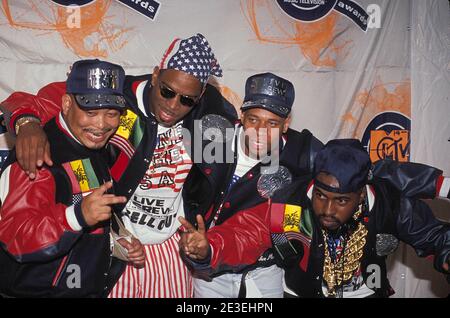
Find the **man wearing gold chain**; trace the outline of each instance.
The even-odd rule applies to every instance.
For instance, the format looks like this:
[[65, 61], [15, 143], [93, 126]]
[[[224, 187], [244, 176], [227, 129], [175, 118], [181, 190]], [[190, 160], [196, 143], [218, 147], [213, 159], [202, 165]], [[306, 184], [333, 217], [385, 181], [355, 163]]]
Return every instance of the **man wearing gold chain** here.
[[[272, 237], [277, 256], [285, 269], [285, 288], [286, 296], [311, 297], [388, 297], [394, 293], [387, 278], [385, 260], [388, 254], [392, 253], [400, 240], [412, 246], [420, 257], [434, 255], [434, 265], [437, 270], [448, 274], [448, 266], [450, 251], [450, 225], [435, 219], [429, 207], [418, 198], [433, 198], [444, 182], [440, 170], [420, 165], [408, 164], [403, 172], [400, 168], [393, 175], [384, 175], [384, 179], [372, 176], [370, 158], [358, 140], [354, 139], [331, 140], [318, 154], [316, 158], [312, 182], [305, 189], [305, 183], [294, 183], [273, 198], [271, 206], [272, 223], [271, 227]], [[408, 173], [416, 174], [419, 170], [423, 172], [422, 178], [406, 178]], [[383, 175], [382, 167], [374, 176]]]

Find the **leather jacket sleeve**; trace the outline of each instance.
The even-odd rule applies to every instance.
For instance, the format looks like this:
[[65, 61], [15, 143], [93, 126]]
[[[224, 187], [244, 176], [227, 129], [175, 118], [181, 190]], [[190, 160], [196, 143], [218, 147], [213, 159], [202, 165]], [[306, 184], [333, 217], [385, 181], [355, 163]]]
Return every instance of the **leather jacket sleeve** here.
[[43, 262], [51, 260], [67, 253], [83, 232], [81, 227], [73, 210], [73, 206], [66, 206], [60, 203], [55, 203], [55, 183], [52, 173], [44, 168], [39, 173], [34, 181], [31, 181], [15, 162], [3, 172], [0, 181], [0, 199], [3, 203], [0, 209], [0, 243], [5, 250], [19, 262]]
[[389, 182], [389, 184], [402, 193], [402, 196], [426, 199], [434, 199], [439, 193], [439, 186], [442, 179], [442, 171], [436, 168], [422, 164], [409, 162], [403, 163], [387, 159], [376, 162], [373, 169], [373, 175], [376, 177], [381, 178]]
[[431, 255], [434, 256], [434, 266], [437, 271], [444, 272], [443, 265], [448, 261], [450, 254], [450, 224], [436, 219], [428, 205], [421, 200], [402, 197], [399, 202], [397, 220], [396, 225], [399, 239], [412, 246], [415, 250], [418, 256], [423, 257]]
[[15, 135], [14, 126], [17, 119], [23, 116], [33, 116], [38, 118], [41, 120], [41, 124], [44, 124], [59, 113], [61, 109], [61, 100], [66, 91], [65, 82], [55, 82], [44, 87], [35, 95], [23, 92], [16, 92], [12, 94], [0, 104], [0, 109], [4, 114], [5, 123], [9, 132]]
[[437, 220], [428, 205], [419, 199], [433, 199], [441, 195], [441, 188], [445, 178], [439, 169], [419, 163], [402, 163], [390, 160], [382, 160], [377, 162], [374, 166], [373, 172], [374, 176], [383, 180], [393, 188], [391, 193], [398, 191], [399, 198], [397, 209], [397, 228], [399, 239], [412, 246], [418, 255], [422, 257], [431, 255], [434, 256], [434, 265], [437, 271], [443, 271], [442, 265], [448, 260], [450, 253], [450, 224]]
[[189, 264], [198, 272], [203, 272], [207, 271], [209, 275], [219, 272], [225, 271], [238, 272], [247, 266], [256, 263], [261, 255], [268, 249], [272, 247], [269, 225], [270, 223], [270, 213], [268, 207], [268, 203], [265, 202], [257, 206], [244, 210], [240, 211], [219, 225], [211, 228], [207, 231], [207, 238], [209, 242], [211, 250], [209, 257], [210, 261], [208, 265], [203, 261], [196, 261], [186, 258]]

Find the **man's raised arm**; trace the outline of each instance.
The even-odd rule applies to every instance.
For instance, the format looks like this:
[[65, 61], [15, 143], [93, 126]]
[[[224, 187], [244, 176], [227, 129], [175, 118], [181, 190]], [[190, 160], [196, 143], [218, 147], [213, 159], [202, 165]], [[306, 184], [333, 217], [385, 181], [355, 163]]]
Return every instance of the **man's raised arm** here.
[[41, 166], [45, 163], [50, 166], [52, 162], [46, 135], [41, 126], [58, 114], [61, 109], [61, 99], [65, 92], [65, 82], [56, 82], [47, 85], [39, 91], [37, 95], [33, 95], [25, 92], [15, 92], [0, 104], [0, 109], [3, 113], [5, 123], [9, 132], [13, 135], [17, 137], [15, 145], [17, 158], [18, 162], [31, 179], [34, 179], [36, 174], [36, 168]]

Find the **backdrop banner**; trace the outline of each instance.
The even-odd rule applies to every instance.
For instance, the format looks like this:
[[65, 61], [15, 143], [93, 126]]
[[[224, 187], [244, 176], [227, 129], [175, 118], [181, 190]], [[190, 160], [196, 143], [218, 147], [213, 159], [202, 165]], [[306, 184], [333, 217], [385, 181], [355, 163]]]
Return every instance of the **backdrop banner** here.
[[[201, 33], [208, 39], [224, 72], [224, 76], [213, 83], [238, 110], [241, 106], [246, 78], [254, 74], [270, 71], [288, 79], [294, 84], [296, 92], [292, 127], [299, 130], [306, 128], [325, 143], [328, 139], [354, 137], [362, 140], [373, 161], [386, 158], [402, 161], [416, 161], [436, 166], [450, 176], [450, 13], [448, 0], [329, 0], [315, 1], [269, 0], [168, 0], [160, 1], [108, 0], [72, 1], [27, 0], [3, 0], [0, 5], [0, 101], [16, 91], [36, 92], [48, 82], [64, 81], [70, 65], [77, 59], [98, 58], [121, 64], [129, 75], [151, 73], [159, 63], [166, 48], [174, 38]], [[443, 275], [433, 272], [431, 262], [410, 255], [402, 246], [390, 260], [390, 277], [397, 297], [446, 296], [450, 291]], [[0, 167], [14, 141], [7, 138], [4, 129], [0, 128]], [[427, 278], [412, 269], [424, 263], [431, 271]], [[439, 204], [436, 209], [450, 209]]]

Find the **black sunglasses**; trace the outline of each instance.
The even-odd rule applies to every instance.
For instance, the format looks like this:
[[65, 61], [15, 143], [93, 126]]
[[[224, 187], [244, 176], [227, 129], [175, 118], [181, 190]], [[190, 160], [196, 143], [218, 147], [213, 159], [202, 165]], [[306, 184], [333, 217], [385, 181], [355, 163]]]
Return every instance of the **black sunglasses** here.
[[160, 82], [159, 81], [160, 93], [160, 94], [163, 98], [168, 99], [172, 99], [176, 97], [178, 94], [180, 97], [180, 103], [185, 106], [189, 107], [193, 107], [197, 104], [198, 100], [184, 95], [179, 94], [169, 88]]

